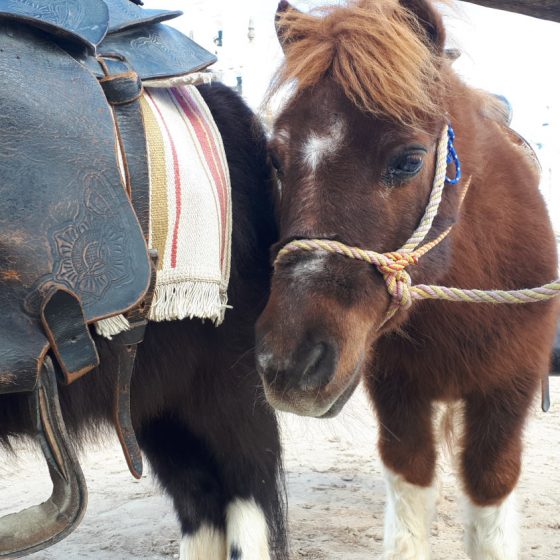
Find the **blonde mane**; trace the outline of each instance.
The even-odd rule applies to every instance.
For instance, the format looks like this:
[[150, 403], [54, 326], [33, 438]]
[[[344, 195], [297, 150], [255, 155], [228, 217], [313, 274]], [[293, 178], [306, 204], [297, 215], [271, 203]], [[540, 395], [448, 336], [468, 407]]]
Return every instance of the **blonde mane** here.
[[441, 60], [416, 17], [396, 0], [354, 0], [343, 6], [331, 6], [317, 9], [308, 14], [291, 9], [283, 13], [278, 23], [282, 31], [284, 42], [285, 60], [277, 74], [272, 87], [273, 94], [288, 83], [295, 83], [297, 93], [312, 87], [328, 75], [341, 87], [347, 98], [362, 110], [378, 116], [388, 117], [409, 126], [416, 126], [420, 120], [438, 113], [436, 86], [440, 87]]

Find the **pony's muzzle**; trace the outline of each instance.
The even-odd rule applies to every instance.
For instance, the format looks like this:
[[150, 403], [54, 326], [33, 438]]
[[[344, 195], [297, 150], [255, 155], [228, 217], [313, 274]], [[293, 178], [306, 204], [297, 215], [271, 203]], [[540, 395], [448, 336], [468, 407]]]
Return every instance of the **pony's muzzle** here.
[[335, 375], [338, 359], [338, 351], [335, 343], [324, 341], [318, 342], [304, 341], [291, 356], [273, 352], [265, 342], [261, 340], [257, 345], [257, 369], [267, 388], [277, 394], [282, 394], [288, 396], [292, 393], [305, 394], [319, 391], [330, 383]]

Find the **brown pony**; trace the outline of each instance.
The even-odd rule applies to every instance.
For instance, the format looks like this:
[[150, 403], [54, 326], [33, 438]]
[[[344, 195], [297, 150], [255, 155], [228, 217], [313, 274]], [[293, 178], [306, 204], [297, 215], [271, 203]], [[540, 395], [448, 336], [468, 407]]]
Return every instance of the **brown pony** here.
[[[417, 228], [429, 201], [436, 164], [436, 147], [448, 122], [454, 129], [463, 178], [456, 186], [448, 183], [428, 240], [436, 238], [452, 224], [451, 234], [408, 269], [414, 284], [426, 283], [465, 288], [510, 289], [533, 287], [556, 279], [557, 261], [554, 235], [538, 188], [539, 174], [534, 158], [519, 137], [507, 127], [499, 106], [492, 98], [462, 83], [444, 53], [445, 33], [441, 17], [429, 0], [361, 0], [342, 6], [325, 8], [315, 14], [302, 14], [283, 1], [279, 6], [277, 27], [286, 57], [274, 88], [292, 86], [294, 93], [276, 120], [270, 151], [281, 183], [277, 205], [281, 241], [274, 255], [293, 240], [320, 238], [383, 253], [399, 249]], [[556, 316], [555, 304], [543, 302], [519, 306], [421, 301], [387, 319], [391, 301], [382, 275], [369, 264], [322, 251], [285, 253], [276, 263], [270, 299], [257, 327], [257, 361], [269, 402], [278, 409], [320, 418], [336, 415], [363, 378], [379, 419], [379, 450], [385, 467], [388, 491], [385, 530], [385, 558], [425, 560], [430, 557], [429, 537], [436, 496], [434, 481], [436, 467], [435, 404], [461, 403], [460, 474], [468, 502], [465, 545], [472, 559], [511, 560], [518, 558], [519, 542], [513, 493], [520, 474], [523, 426], [537, 389], [548, 369]], [[450, 164], [446, 174], [455, 176]]]

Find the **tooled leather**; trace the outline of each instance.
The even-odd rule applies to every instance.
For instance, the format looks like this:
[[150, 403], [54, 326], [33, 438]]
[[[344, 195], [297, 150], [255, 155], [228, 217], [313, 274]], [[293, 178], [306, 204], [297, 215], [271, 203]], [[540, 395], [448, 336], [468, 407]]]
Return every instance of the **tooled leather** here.
[[0, 19], [13, 19], [44, 30], [57, 36], [79, 42], [92, 51], [102, 41], [109, 29], [110, 18], [108, 4], [103, 0], [43, 0], [0, 0]]
[[72, 55], [98, 77], [102, 77], [103, 73], [92, 54], [96, 51], [103, 54], [118, 54], [125, 56], [142, 80], [183, 75], [203, 69], [217, 61], [216, 57], [177, 30], [160, 23], [181, 16], [181, 11], [151, 10], [144, 9], [126, 0], [0, 0], [0, 20], [8, 19], [41, 29], [56, 39], [70, 40], [74, 45]]
[[[202, 70], [216, 61], [216, 57], [174, 28], [158, 23], [144, 26], [131, 28], [119, 33], [108, 35], [97, 50], [104, 55], [118, 54], [123, 56], [142, 80], [183, 75]], [[97, 67], [92, 70], [98, 71]]]
[[127, 199], [117, 165], [114, 126], [109, 106], [96, 79], [63, 50], [45, 39], [43, 34], [25, 26], [5, 21], [0, 23], [0, 73], [3, 77], [0, 84], [0, 307], [0, 392], [28, 391], [33, 389], [42, 359], [49, 344], [41, 324], [40, 313], [42, 298], [55, 285], [76, 294], [82, 304], [87, 323], [131, 309], [143, 296], [150, 282], [150, 265], [141, 229]]
[[151, 23], [156, 23], [170, 20], [180, 16], [184, 12], [153, 9], [144, 9], [129, 0], [106, 0], [108, 5], [110, 14], [109, 33], [113, 33], [130, 27], [139, 26]]
[[[55, 287], [70, 291], [82, 302], [86, 323], [130, 309], [143, 298], [150, 279], [150, 266], [141, 234], [148, 235], [146, 224], [142, 233], [125, 195], [116, 161], [116, 138], [110, 110], [95, 78], [104, 75], [92, 51], [112, 53], [125, 58], [142, 79], [182, 75], [204, 68], [215, 61], [215, 57], [175, 30], [158, 23], [179, 13], [144, 10], [123, 0], [0, 0], [0, 75], [4, 76], [0, 88], [0, 306], [0, 392], [33, 391], [49, 342], [39, 317], [45, 295]], [[140, 132], [139, 112], [125, 104], [117, 117], [122, 143], [127, 153], [129, 178], [135, 184], [148, 184], [147, 167], [140, 154], [145, 152], [145, 138]], [[148, 223], [148, 195], [144, 189], [132, 189], [132, 200], [143, 225]]]

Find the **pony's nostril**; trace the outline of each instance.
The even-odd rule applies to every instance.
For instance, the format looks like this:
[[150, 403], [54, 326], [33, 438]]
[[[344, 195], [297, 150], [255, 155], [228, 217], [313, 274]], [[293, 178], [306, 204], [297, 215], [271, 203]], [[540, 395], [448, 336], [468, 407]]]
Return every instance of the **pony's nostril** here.
[[303, 365], [302, 370], [302, 377], [303, 377], [315, 374], [316, 367], [321, 360], [326, 351], [326, 346], [324, 343], [320, 343], [315, 345], [309, 353]]
[[332, 346], [322, 342], [315, 345], [308, 354], [302, 364], [300, 382], [301, 389], [306, 390], [310, 390], [317, 389], [326, 385], [333, 378], [335, 371], [336, 352]]
[[337, 356], [336, 347], [324, 342], [313, 344], [302, 344], [296, 354], [279, 355], [273, 352], [264, 344], [257, 344], [256, 361], [257, 370], [267, 385], [277, 391], [311, 391], [319, 389], [329, 383], [335, 374]]
[[256, 351], [256, 368], [258, 373], [265, 382], [269, 385], [273, 385], [277, 386], [286, 379], [290, 377], [283, 374], [284, 370], [288, 370], [287, 364], [288, 360], [279, 358], [267, 345], [258, 341]]

